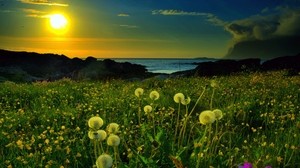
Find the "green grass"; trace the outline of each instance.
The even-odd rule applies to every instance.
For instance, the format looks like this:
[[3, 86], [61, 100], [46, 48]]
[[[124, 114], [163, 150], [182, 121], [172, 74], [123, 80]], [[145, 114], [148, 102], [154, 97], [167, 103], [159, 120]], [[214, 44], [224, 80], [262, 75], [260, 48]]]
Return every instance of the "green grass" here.
[[[262, 73], [240, 74], [225, 77], [203, 78], [179, 78], [162, 80], [150, 79], [139, 82], [130, 82], [119, 80], [113, 80], [105, 82], [76, 82], [65, 79], [55, 82], [39, 82], [31, 84], [17, 84], [10, 82], [0, 83], [0, 162], [3, 167], [68, 167], [72, 168], [81, 167], [93, 167], [95, 161], [93, 141], [89, 139], [88, 134], [89, 128], [87, 123], [90, 117], [98, 115], [104, 120], [103, 130], [111, 122], [120, 124], [120, 131], [118, 135], [122, 140], [118, 148], [119, 159], [117, 161], [118, 167], [198, 167], [237, 167], [245, 162], [249, 162], [259, 168], [269, 165], [273, 167], [300, 167], [300, 112], [300, 76], [287, 76], [285, 71]], [[199, 121], [199, 115], [203, 110], [219, 109], [223, 111], [223, 118], [210, 125], [201, 125]], [[191, 98], [191, 102], [186, 106], [175, 103], [173, 99], [173, 95], [180, 92]], [[106, 152], [114, 158], [114, 149], [103, 140], [102, 144]], [[149, 93], [154, 90], [158, 91], [160, 95], [159, 99], [154, 101], [149, 98]], [[134, 94], [135, 88], [144, 88], [144, 93], [140, 99]], [[145, 116], [143, 107], [150, 104], [154, 110]], [[219, 85], [215, 90], [209, 85], [213, 78]], [[141, 125], [138, 124], [138, 110], [141, 114]], [[195, 105], [196, 101], [202, 93], [199, 103]], [[190, 116], [185, 122], [185, 113]], [[178, 132], [175, 134], [175, 129], [178, 123]], [[179, 121], [175, 120], [179, 111]], [[184, 129], [183, 137], [179, 132]], [[196, 109], [190, 114], [194, 105]], [[215, 94], [212, 99], [213, 89]]]

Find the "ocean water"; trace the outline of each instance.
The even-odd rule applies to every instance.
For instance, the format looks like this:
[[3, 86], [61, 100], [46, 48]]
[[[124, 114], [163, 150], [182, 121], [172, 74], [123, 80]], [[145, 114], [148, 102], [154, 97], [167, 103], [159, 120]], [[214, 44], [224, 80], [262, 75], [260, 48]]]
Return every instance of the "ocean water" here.
[[144, 58], [132, 59], [124, 59], [118, 58], [120, 59], [111, 59], [117, 62], [128, 62], [130, 63], [144, 65], [148, 71], [148, 72], [159, 73], [164, 73], [169, 74], [180, 71], [190, 70], [195, 68], [198, 66], [194, 63], [197, 63], [211, 61], [215, 61], [214, 59], [208, 60], [210, 59], [151, 59], [147, 58], [143, 59]]

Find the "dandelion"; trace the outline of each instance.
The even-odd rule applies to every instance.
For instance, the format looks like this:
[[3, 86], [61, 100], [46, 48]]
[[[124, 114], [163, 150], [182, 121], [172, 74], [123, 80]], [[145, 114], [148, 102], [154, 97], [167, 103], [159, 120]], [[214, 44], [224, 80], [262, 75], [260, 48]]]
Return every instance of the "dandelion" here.
[[91, 117], [88, 122], [89, 127], [95, 130], [101, 129], [100, 128], [103, 124], [103, 120], [99, 117], [97, 116], [93, 116], [95, 117]]
[[19, 148], [21, 149], [25, 148], [24, 147], [22, 140], [18, 140], [16, 143]]
[[108, 168], [112, 167], [113, 163], [113, 160], [111, 156], [107, 154], [103, 154], [101, 155], [100, 155], [96, 161], [96, 164], [97, 168]]
[[80, 127], [76, 127], [77, 128], [75, 129], [78, 133], [80, 131]]
[[146, 105], [144, 108], [144, 112], [147, 114], [151, 112], [152, 111], [152, 107], [150, 105]]
[[201, 113], [199, 116], [199, 120], [201, 124], [205, 125], [212, 124], [214, 121], [215, 123], [216, 118], [215, 113], [211, 112], [213, 111], [207, 110], [202, 112]]
[[181, 102], [183, 105], [187, 105], [190, 104], [191, 100], [190, 97], [187, 97], [187, 98], [181, 101]]
[[116, 123], [111, 123], [107, 126], [107, 130], [108, 134], [114, 134], [118, 133], [119, 129], [119, 125]]
[[103, 130], [98, 130], [97, 132], [100, 136], [99, 140], [102, 141], [106, 139], [107, 135], [107, 133]]
[[101, 138], [101, 135], [96, 131], [89, 131], [88, 133], [88, 137], [92, 140], [96, 139], [96, 140]]
[[283, 161], [283, 158], [279, 156], [277, 158], [277, 162], [279, 162], [279, 163]]
[[45, 142], [47, 145], [48, 145], [50, 141], [48, 140], [50, 139], [46, 139]]
[[185, 100], [185, 96], [181, 93], [178, 93], [174, 95], [174, 100], [176, 103], [180, 103]]
[[153, 91], [151, 92], [150, 93], [150, 98], [153, 100], [157, 100], [159, 97], [160, 96], [158, 92], [157, 91]]
[[110, 146], [118, 146], [120, 144], [120, 140], [119, 136], [112, 134], [107, 138], [107, 144]]
[[213, 88], [217, 88], [219, 86], [216, 80], [211, 80], [210, 86]]
[[141, 88], [137, 88], [135, 91], [135, 95], [138, 97], [140, 97], [144, 92], [145, 91]]
[[216, 120], [220, 120], [223, 116], [223, 114], [221, 110], [220, 109], [217, 109], [213, 110], [214, 115], [215, 113]]

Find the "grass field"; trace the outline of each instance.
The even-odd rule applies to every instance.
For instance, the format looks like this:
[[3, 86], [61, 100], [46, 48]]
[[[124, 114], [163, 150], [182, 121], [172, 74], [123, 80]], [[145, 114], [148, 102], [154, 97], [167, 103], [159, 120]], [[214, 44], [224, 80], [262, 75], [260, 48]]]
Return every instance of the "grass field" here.
[[[253, 167], [262, 168], [269, 166], [273, 168], [284, 167], [296, 168], [300, 166], [300, 76], [288, 76], [286, 71], [244, 74], [239, 74], [225, 77], [203, 78], [178, 78], [162, 80], [156, 79], [148, 79], [144, 81], [134, 82], [115, 80], [104, 82], [77, 82], [66, 79], [54, 82], [38, 82], [30, 84], [17, 84], [10, 82], [0, 83], [0, 159], [1, 167], [55, 167], [62, 168], [91, 167], [96, 166], [96, 158], [106, 152], [113, 160], [113, 167], [187, 167], [212, 168], [237, 167], [251, 163]], [[100, 116], [104, 122], [100, 129], [107, 131], [108, 137], [114, 134], [120, 138], [120, 143], [112, 146], [107, 144], [107, 139], [96, 138], [96, 130], [89, 129], [88, 120], [94, 116]], [[219, 109], [223, 112], [221, 116], [204, 116], [204, 122], [200, 123], [199, 115], [202, 111]], [[109, 132], [108, 123], [116, 123], [120, 126], [113, 134]], [[155, 100], [158, 96], [150, 98], [149, 94], [154, 90], [159, 93], [159, 98]], [[182, 93], [186, 98], [175, 97], [176, 93]], [[139, 93], [135, 93], [137, 88], [142, 88]]]

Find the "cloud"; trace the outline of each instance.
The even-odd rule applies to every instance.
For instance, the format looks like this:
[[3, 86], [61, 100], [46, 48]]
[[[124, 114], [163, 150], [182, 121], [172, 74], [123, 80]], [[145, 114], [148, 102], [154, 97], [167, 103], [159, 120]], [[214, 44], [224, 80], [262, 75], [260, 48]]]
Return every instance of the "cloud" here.
[[260, 14], [243, 19], [233, 21], [225, 25], [225, 30], [229, 32], [233, 36], [231, 42], [230, 48], [228, 52], [227, 56], [235, 56], [235, 57], [243, 55], [263, 57], [271, 57], [283, 55], [291, 55], [296, 54], [300, 52], [299, 45], [300, 32], [300, 12], [299, 8], [282, 7], [278, 7], [274, 9], [269, 9], [263, 10]]
[[126, 13], [121, 13], [116, 16], [123, 17], [129, 17], [130, 15]]
[[55, 6], [59, 6], [66, 7], [70, 5], [63, 3], [58, 3], [52, 2], [49, 0], [16, 0], [22, 3], [28, 4], [41, 5]]
[[15, 11], [12, 10], [0, 10], [0, 13], [11, 13]]
[[223, 26], [227, 24], [226, 22], [220, 19], [215, 15], [211, 13], [192, 12], [188, 12], [179, 10], [170, 9], [168, 10], [154, 10], [152, 11], [152, 15], [156, 15], [173, 16], [198, 16], [205, 17], [207, 21], [213, 24], [214, 25], [219, 26]]
[[26, 13], [26, 17], [42, 18], [47, 18], [50, 16], [45, 12], [34, 9], [22, 9], [22, 11]]
[[281, 36], [300, 36], [300, 9], [280, 8], [276, 8], [275, 14], [263, 15], [257, 15], [247, 18], [240, 20], [233, 21], [225, 25], [225, 29], [233, 35], [233, 41], [236, 42], [256, 40], [264, 40], [273, 38], [277, 38]]
[[120, 27], [128, 28], [132, 29], [136, 28], [140, 28], [138, 26], [134, 25], [120, 25]]

